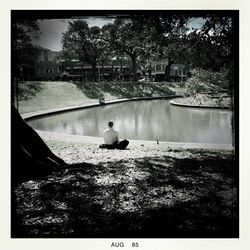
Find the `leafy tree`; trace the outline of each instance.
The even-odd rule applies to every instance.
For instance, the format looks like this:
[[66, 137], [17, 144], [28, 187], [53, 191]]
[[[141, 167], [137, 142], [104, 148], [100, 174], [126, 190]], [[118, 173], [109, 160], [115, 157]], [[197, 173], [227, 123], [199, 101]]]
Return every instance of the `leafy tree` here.
[[142, 58], [145, 62], [144, 64], [149, 74], [149, 78], [150, 78], [152, 67], [153, 62], [160, 60], [164, 60], [168, 59], [168, 63], [165, 68], [166, 80], [169, 80], [170, 76], [170, 68], [173, 63], [177, 62], [181, 63], [180, 59], [182, 54], [180, 50], [184, 50], [185, 44], [183, 41], [184, 36], [188, 29], [186, 25], [190, 17], [178, 15], [166, 14], [161, 14], [157, 15], [145, 15], [136, 17], [136, 21], [145, 27], [147, 31], [146, 34], [146, 38], [147, 48], [144, 52]]
[[160, 60], [164, 60], [168, 59], [168, 63], [165, 69], [166, 80], [169, 80], [170, 76], [170, 68], [173, 63], [183, 63], [182, 56], [186, 54], [181, 52], [181, 50], [184, 50], [186, 46], [184, 40], [185, 35], [188, 29], [187, 24], [190, 18], [191, 17], [179, 15], [165, 14], [160, 14], [156, 16], [140, 16], [141, 22], [145, 25], [151, 27], [151, 38], [149, 41], [151, 45], [149, 50], [147, 50], [148, 54], [148, 61], [147, 65], [151, 66], [151, 60], [155, 61]]
[[229, 87], [229, 82], [226, 76], [227, 72], [226, 71], [222, 72], [213, 72], [205, 70], [198, 68], [196, 68], [191, 70], [192, 75], [188, 80], [185, 85], [185, 93], [193, 95], [197, 93], [208, 92], [215, 92], [220, 91], [224, 89], [228, 89]]
[[21, 72], [20, 71], [20, 58], [22, 54], [23, 51], [27, 50], [31, 53], [37, 54], [36, 53], [37, 51], [32, 44], [32, 39], [38, 39], [39, 35], [39, 28], [37, 20], [23, 19], [19, 19], [13, 18], [12, 21], [11, 25], [12, 31], [12, 49], [13, 63], [12, 74], [11, 95], [11, 99], [13, 106], [16, 101], [16, 105], [18, 108], [18, 84], [17, 79], [20, 79]]
[[138, 63], [141, 57], [146, 56], [146, 51], [147, 53], [152, 45], [149, 42], [151, 36], [150, 32], [152, 32], [151, 27], [145, 25], [141, 22], [135, 17], [131, 17], [129, 18], [117, 18], [114, 22], [114, 24], [109, 24], [104, 26], [102, 30], [103, 37], [102, 35], [103, 40], [107, 42], [109, 45], [111, 47], [117, 52], [124, 54], [130, 58], [132, 62], [133, 78], [134, 83], [138, 80], [137, 75]]
[[218, 71], [222, 71], [226, 68], [232, 69], [233, 49], [233, 19], [228, 16], [222, 16], [208, 15], [203, 17], [204, 22], [199, 29], [191, 29], [190, 22], [198, 17], [179, 15], [158, 15], [160, 16], [143, 17], [143, 21], [144, 25], [150, 25], [155, 27], [154, 41], [158, 44], [158, 51], [156, 57], [161, 58], [169, 58], [169, 63], [166, 68], [166, 78], [168, 78], [171, 64], [174, 63], [180, 63], [186, 65], [187, 69], [192, 69], [198, 67], [207, 70]]
[[200, 67], [204, 69], [210, 69], [214, 71], [219, 71], [231, 64], [233, 56], [233, 21], [231, 17], [207, 16], [203, 17], [204, 23], [200, 29], [193, 29], [186, 38], [189, 44], [190, 52], [190, 57], [193, 63], [192, 67]]
[[76, 20], [78, 21], [69, 22], [68, 30], [64, 33], [62, 38], [63, 50], [63, 54], [65, 59], [69, 59], [78, 58], [82, 62], [82, 66], [85, 63], [90, 64], [92, 68], [92, 80], [96, 81], [96, 66], [99, 59], [105, 47], [105, 43], [100, 39], [100, 27], [89, 27], [86, 21], [82, 20]]
[[33, 38], [37, 39], [39, 36], [39, 28], [37, 20], [21, 19], [17, 20], [14, 20], [12, 23], [13, 39], [14, 50], [20, 50], [24, 48], [31, 47], [32, 45], [32, 38]]

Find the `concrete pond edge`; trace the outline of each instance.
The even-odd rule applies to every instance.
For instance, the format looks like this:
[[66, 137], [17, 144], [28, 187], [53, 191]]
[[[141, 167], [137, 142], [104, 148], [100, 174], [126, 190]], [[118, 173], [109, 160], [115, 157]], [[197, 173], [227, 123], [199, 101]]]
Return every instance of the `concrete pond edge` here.
[[[139, 146], [155, 147], [164, 148], [169, 148], [169, 147], [173, 148], [194, 149], [204, 149], [227, 150], [232, 150], [234, 149], [233, 145], [229, 144], [222, 144], [200, 143], [173, 142], [160, 141], [160, 142], [141, 140], [130, 140], [130, 145]], [[49, 132], [36, 130], [41, 137], [46, 140], [55, 140], [63, 142], [78, 143], [100, 144], [104, 142], [102, 137], [83, 136], [75, 135], [60, 134]], [[47, 116], [61, 113], [66, 112], [97, 107], [102, 105], [97, 102], [96, 103], [65, 107], [31, 112], [21, 114], [22, 118], [26, 121], [38, 118], [43, 116]], [[177, 95], [170, 95], [172, 96], [150, 97], [140, 97], [119, 99], [115, 100], [108, 101], [103, 105], [108, 105], [125, 102], [132, 101], [149, 100], [164, 99], [168, 99], [179, 98], [183, 96]], [[174, 101], [170, 101], [171, 104], [176, 105], [172, 103]], [[182, 105], [177, 105], [178, 106], [184, 106]]]
[[226, 107], [210, 106], [198, 105], [184, 104], [174, 101], [170, 101], [170, 104], [176, 106], [183, 107], [194, 108], [209, 109], [216, 109], [220, 110], [218, 109], [229, 111], [231, 111], [230, 107]]

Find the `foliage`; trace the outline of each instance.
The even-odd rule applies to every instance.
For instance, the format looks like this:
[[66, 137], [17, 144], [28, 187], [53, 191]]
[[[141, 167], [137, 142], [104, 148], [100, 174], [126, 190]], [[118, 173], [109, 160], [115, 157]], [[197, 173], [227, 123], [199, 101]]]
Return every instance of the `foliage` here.
[[69, 22], [68, 30], [63, 34], [62, 42], [63, 44], [63, 57], [67, 60], [74, 59], [78, 59], [82, 62], [82, 66], [85, 63], [90, 64], [92, 67], [93, 80], [96, 81], [95, 69], [98, 61], [105, 47], [105, 43], [100, 39], [100, 28], [95, 26], [90, 28], [85, 20], [78, 20], [77, 21]]
[[[145, 71], [149, 73], [150, 80], [152, 80], [151, 73], [153, 69], [153, 65], [155, 61], [164, 60], [168, 59], [168, 65], [165, 70], [166, 80], [170, 80], [170, 66], [174, 63], [186, 65], [187, 70], [197, 67], [207, 70], [220, 71], [224, 68], [229, 68], [232, 63], [233, 51], [233, 18], [226, 16], [219, 16], [209, 15], [203, 16], [203, 23], [200, 28], [191, 29], [189, 23], [197, 18], [190, 15], [176, 15], [167, 13], [159, 13], [159, 15], [133, 15], [117, 17], [114, 22], [103, 26], [102, 28], [96, 27], [90, 28], [86, 21], [79, 20], [69, 23], [68, 31], [63, 36], [63, 53], [66, 59], [72, 59], [77, 58], [84, 63], [92, 64], [93, 74], [95, 74], [94, 68], [97, 63], [102, 63], [110, 61], [111, 57], [131, 58], [133, 74], [133, 81], [137, 82], [137, 76], [138, 64]], [[232, 71], [227, 72], [232, 75]]]
[[21, 19], [20, 20], [16, 20], [12, 23], [13, 35], [14, 35], [13, 39], [14, 45], [14, 49], [18, 50], [29, 47], [32, 47], [32, 38], [37, 39], [39, 36], [39, 27], [37, 21], [38, 20]]
[[211, 69], [214, 71], [220, 71], [224, 67], [228, 68], [233, 58], [233, 39], [234, 35], [233, 24], [233, 18], [226, 16], [212, 16], [204, 16], [203, 19], [204, 24], [202, 25], [200, 29], [192, 29], [186, 37], [187, 44], [189, 44], [187, 52], [189, 57], [190, 68], [199, 67], [207, 70]]
[[230, 95], [229, 97], [226, 93], [218, 93], [214, 94], [196, 94], [193, 96], [188, 97], [179, 99], [175, 102], [184, 105], [198, 106], [213, 107], [228, 108], [232, 107], [231, 99]]
[[176, 42], [186, 29], [185, 24], [187, 18], [181, 16], [171, 15], [161, 15], [157, 16], [153, 15], [137, 15], [124, 18], [119, 18], [115, 20], [114, 24], [109, 24], [103, 27], [103, 39], [105, 39], [116, 52], [123, 53], [132, 59], [133, 71], [133, 79], [136, 83], [137, 79], [136, 71], [138, 64], [142, 65], [144, 70], [151, 72], [153, 62], [161, 59], [165, 59], [171, 57], [170, 50], [176, 52], [176, 47], [169, 45], [173, 43], [176, 45]]
[[28, 100], [34, 98], [37, 94], [38, 93], [43, 90], [43, 83], [39, 82], [23, 82], [19, 82], [18, 87], [18, 99], [21, 100]]
[[204, 92], [214, 92], [229, 88], [229, 80], [227, 76], [228, 75], [226, 71], [222, 72], [213, 72], [204, 70], [197, 68], [192, 70], [191, 71], [192, 77], [188, 79], [188, 80], [185, 85], [185, 93], [188, 94], [194, 94]]
[[126, 18], [121, 19], [116, 19], [114, 24], [105, 25], [102, 30], [103, 38], [109, 45], [112, 49], [118, 52], [127, 56], [132, 60], [133, 74], [133, 79], [136, 83], [137, 79], [137, 73], [136, 75], [138, 61], [138, 57], [143, 53], [146, 48], [144, 32], [139, 27], [132, 19]]
[[149, 82], [138, 83], [140, 82], [100, 82], [102, 83], [92, 82], [87, 84], [83, 84], [80, 82], [76, 82], [77, 87], [88, 97], [98, 99], [102, 93], [107, 93], [118, 98], [125, 98], [142, 97], [146, 97], [174, 95], [176, 93], [163, 83]]

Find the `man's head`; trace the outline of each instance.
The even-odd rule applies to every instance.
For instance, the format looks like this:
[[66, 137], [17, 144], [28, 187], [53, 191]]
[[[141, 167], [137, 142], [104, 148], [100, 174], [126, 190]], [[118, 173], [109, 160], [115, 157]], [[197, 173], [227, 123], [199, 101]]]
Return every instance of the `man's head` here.
[[110, 121], [108, 124], [108, 125], [111, 129], [113, 126], [113, 122]]

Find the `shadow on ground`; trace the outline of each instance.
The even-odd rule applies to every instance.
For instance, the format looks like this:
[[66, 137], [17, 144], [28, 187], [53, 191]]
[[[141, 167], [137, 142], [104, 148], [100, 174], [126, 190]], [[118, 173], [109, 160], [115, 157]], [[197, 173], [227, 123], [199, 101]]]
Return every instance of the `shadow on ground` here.
[[98, 99], [102, 93], [108, 93], [113, 96], [115, 96], [118, 98], [122, 98], [143, 97], [157, 95], [163, 96], [166, 95], [173, 95], [176, 93], [171, 90], [164, 83], [146, 82], [141, 83], [141, 82], [134, 83], [132, 82], [99, 82], [101, 83], [94, 82], [90, 82], [86, 83], [82, 82], [75, 82], [76, 86], [88, 97], [91, 98]]
[[201, 160], [197, 150], [197, 157], [181, 159], [173, 157], [157, 157], [123, 160], [95, 165], [83, 163], [71, 165], [65, 170], [54, 173], [42, 179], [19, 184], [15, 190], [15, 200], [14, 204], [16, 213], [12, 220], [12, 237], [75, 237], [88, 238], [93, 237], [98, 238], [107, 237], [112, 238], [119, 237], [181, 238], [238, 237], [238, 192], [236, 170], [234, 164], [234, 158], [230, 155], [209, 155]]
[[23, 100], [28, 100], [35, 97], [37, 94], [37, 93], [42, 91], [44, 87], [44, 84], [41, 82], [20, 82], [18, 88], [18, 98], [20, 101]]

